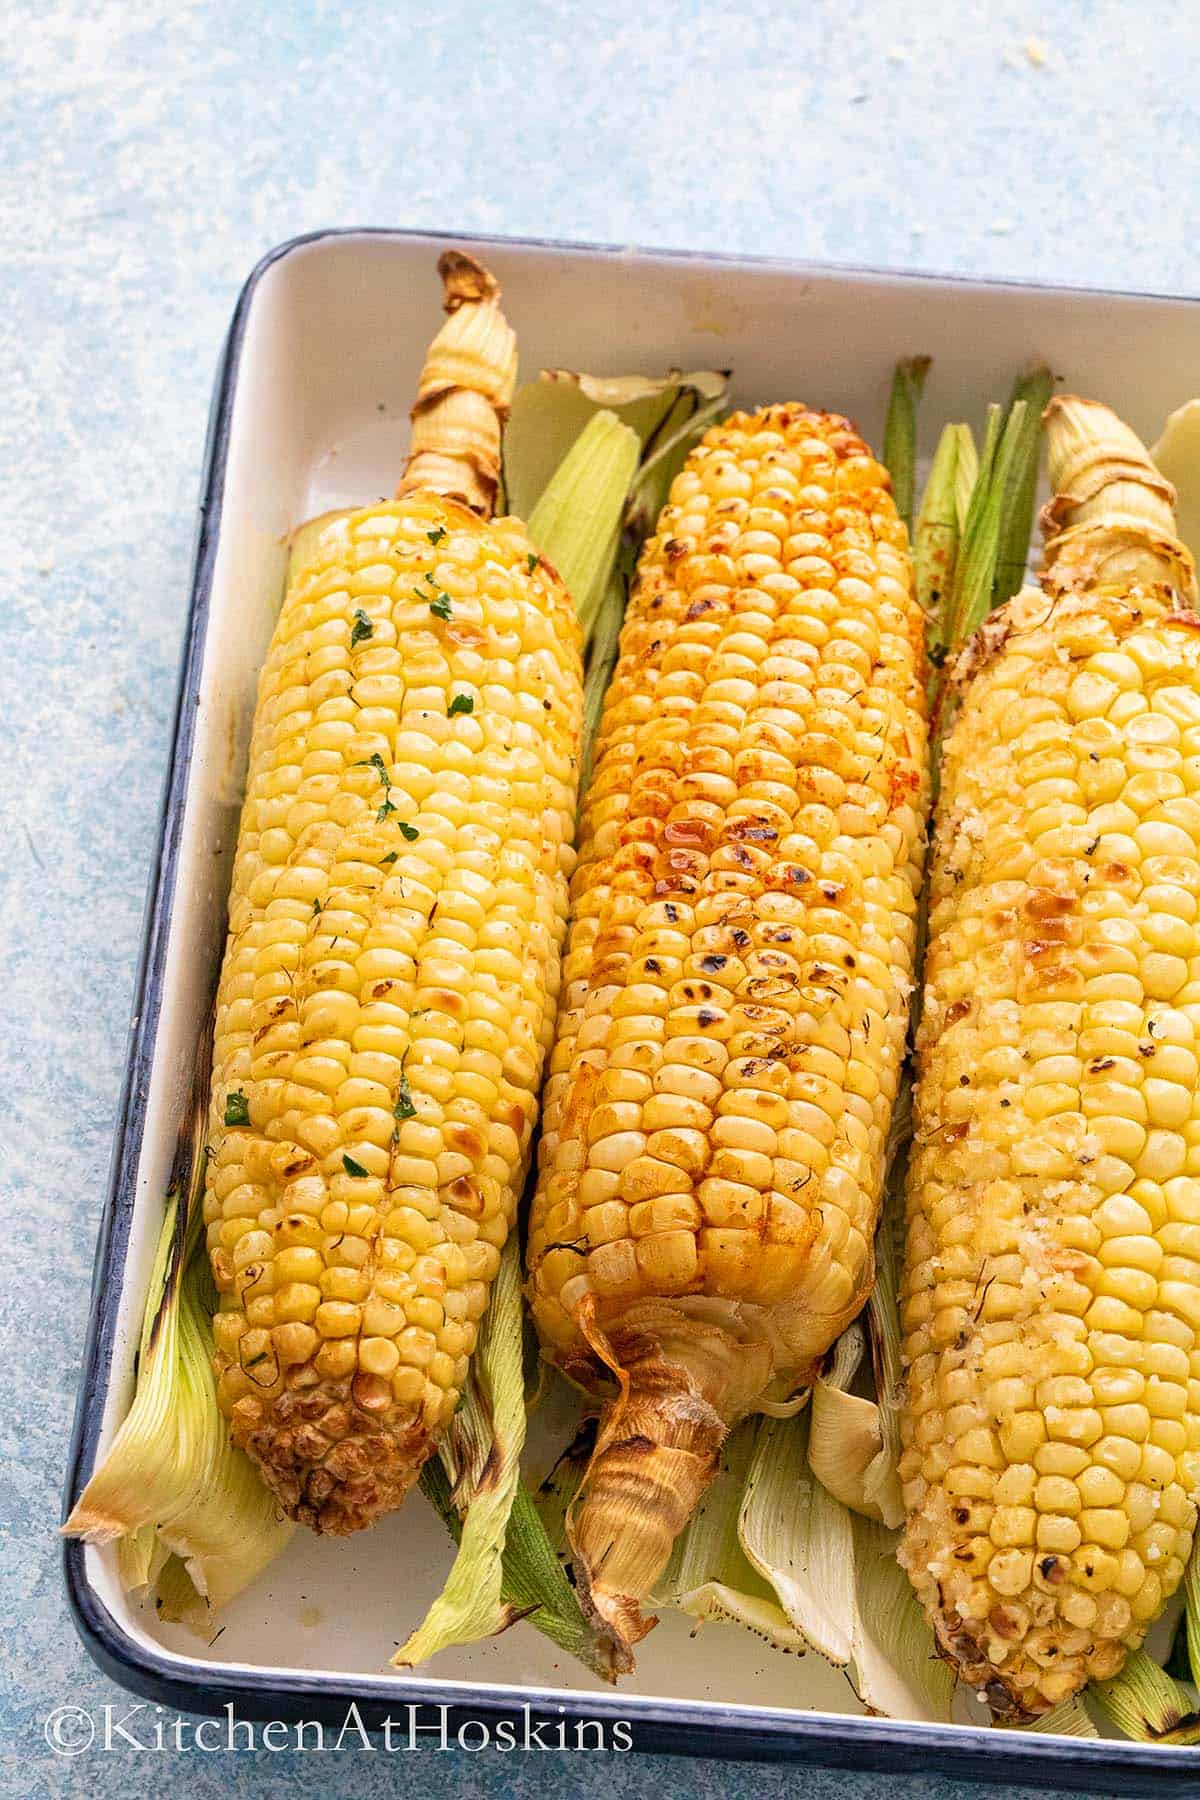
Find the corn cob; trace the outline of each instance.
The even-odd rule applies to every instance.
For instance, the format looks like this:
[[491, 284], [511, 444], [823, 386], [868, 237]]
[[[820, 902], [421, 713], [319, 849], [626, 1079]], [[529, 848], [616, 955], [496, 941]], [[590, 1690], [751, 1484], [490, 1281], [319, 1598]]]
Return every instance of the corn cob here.
[[566, 590], [514, 519], [489, 520], [498, 486], [500, 424], [515, 383], [515, 347], [491, 277], [463, 256], [442, 258], [449, 318], [428, 354], [414, 416], [412, 452], [396, 501], [368, 507], [308, 534], [262, 671], [217, 1006], [206, 1224], [221, 1306], [214, 1323], [220, 1399], [233, 1431], [291, 1515], [321, 1531], [350, 1532], [400, 1504], [455, 1405], [521, 1187], [554, 1014], [569, 879], [582, 706], [578, 629]]
[[580, 1591], [593, 1616], [625, 1648], [651, 1628], [639, 1609], [714, 1469], [722, 1438], [742, 1415], [787, 1400], [861, 1304], [869, 1287], [884, 1148], [905, 1040], [927, 780], [921, 639], [906, 538], [882, 469], [844, 418], [778, 405], [710, 429], [679, 476], [640, 562], [584, 807], [561, 1015], [546, 1094], [539, 1177], [530, 1224], [528, 1292], [545, 1353], [588, 1390], [620, 1392], [608, 1407], [570, 1530]]
[[1134, 436], [1103, 407], [1064, 396], [1046, 410], [1053, 501], [1042, 518], [1047, 539], [1042, 590], [1024, 591], [983, 626], [955, 671], [962, 701], [945, 752], [933, 863], [903, 1304], [906, 1366], [901, 1476], [908, 1519], [902, 1555], [944, 1653], [1001, 1717], [1017, 1721], [1049, 1711], [1094, 1678], [1112, 1677], [1181, 1579], [1193, 1531], [1200, 1451], [1200, 635], [1192, 560], [1174, 535], [1173, 495]]

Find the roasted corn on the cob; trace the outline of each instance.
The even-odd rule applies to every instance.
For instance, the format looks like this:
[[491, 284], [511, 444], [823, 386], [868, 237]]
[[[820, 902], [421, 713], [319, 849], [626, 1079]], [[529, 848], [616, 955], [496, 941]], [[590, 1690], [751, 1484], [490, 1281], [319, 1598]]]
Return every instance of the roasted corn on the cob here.
[[1112, 1676], [1179, 1582], [1192, 1539], [1200, 1459], [1200, 635], [1191, 558], [1175, 537], [1171, 493], [1134, 436], [1104, 408], [1064, 396], [1047, 411], [1052, 485], [1042, 591], [1027, 590], [986, 623], [960, 662], [958, 717], [946, 745], [932, 873], [924, 1011], [919, 1037], [915, 1144], [908, 1187], [902, 1482], [908, 1521], [902, 1556], [947, 1657], [1003, 1718], [1040, 1715], [1096, 1677]]
[[443, 258], [449, 318], [430, 350], [414, 415], [413, 450], [395, 502], [367, 507], [311, 533], [291, 581], [261, 678], [217, 1006], [211, 1144], [205, 1216], [221, 1307], [214, 1322], [220, 1394], [236, 1442], [248, 1450], [289, 1513], [321, 1531], [349, 1532], [399, 1504], [455, 1406], [520, 1188], [554, 1014], [569, 878], [582, 707], [578, 628], [566, 591], [514, 519], [489, 520], [497, 489], [500, 422], [515, 385], [515, 346], [490, 276], [464, 257]]
[[927, 776], [921, 636], [906, 537], [881, 468], [846, 420], [793, 405], [733, 416], [693, 450], [641, 559], [584, 807], [561, 1016], [552, 1058], [529, 1247], [529, 1295], [546, 1354], [586, 1388], [620, 1391], [608, 1407], [571, 1530], [580, 1590], [593, 1613], [624, 1646], [650, 1629], [639, 1608], [711, 1474], [729, 1425], [753, 1409], [786, 1401], [862, 1303], [872, 1276], [872, 1237], [907, 1023]]

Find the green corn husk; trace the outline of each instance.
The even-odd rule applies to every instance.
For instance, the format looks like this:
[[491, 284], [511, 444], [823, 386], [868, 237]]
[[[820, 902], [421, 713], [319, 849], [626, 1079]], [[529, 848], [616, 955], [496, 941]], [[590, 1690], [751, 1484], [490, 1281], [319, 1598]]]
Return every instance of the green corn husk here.
[[205, 1603], [195, 1586], [182, 1559], [170, 1553], [157, 1578], [156, 1607], [159, 1618], [165, 1621], [199, 1624], [205, 1609]]
[[916, 520], [913, 539], [913, 559], [917, 599], [930, 625], [930, 651], [935, 660], [944, 647], [939, 629], [941, 601], [952, 580], [960, 530], [960, 523], [956, 500], [960, 454], [960, 428], [953, 424], [945, 426], [938, 442]]
[[594, 414], [568, 452], [528, 519], [529, 537], [557, 569], [571, 595], [588, 643], [615, 562], [623, 515], [641, 455], [641, 442], [636, 432], [606, 409]]
[[[902, 1372], [902, 1339], [899, 1308], [900, 1273], [903, 1263], [904, 1219], [904, 1185], [912, 1126], [912, 1082], [907, 1068], [903, 1073], [890, 1127], [884, 1197], [875, 1239], [876, 1277], [866, 1312], [878, 1416], [878, 1429], [887, 1466], [896, 1481], [901, 1448], [899, 1413]], [[899, 1526], [903, 1517], [884, 1521]]]
[[[451, 1505], [461, 1521], [458, 1552], [446, 1582], [424, 1618], [391, 1659], [393, 1666], [411, 1667], [451, 1645], [475, 1640], [506, 1630], [521, 1614], [503, 1595], [503, 1555], [525, 1436], [525, 1406], [520, 1299], [519, 1245], [515, 1232], [507, 1240], [471, 1363], [462, 1404], [440, 1442], [439, 1455]], [[434, 1479], [430, 1462], [423, 1473], [422, 1485]]]
[[194, 1415], [184, 1414], [178, 1427], [174, 1422], [178, 1401], [178, 1356], [179, 1191], [169, 1192], [152, 1266], [138, 1352], [135, 1396], [106, 1458], [92, 1476], [62, 1530], [96, 1544], [137, 1535], [128, 1555], [131, 1573], [149, 1566], [152, 1556], [145, 1534], [161, 1517], [174, 1517], [188, 1501], [189, 1486], [179, 1475], [196, 1461]]
[[267, 1489], [249, 1458], [230, 1444], [226, 1422], [217, 1404], [212, 1362], [211, 1318], [216, 1301], [206, 1250], [200, 1241], [188, 1262], [179, 1297], [179, 1353], [181, 1370], [209, 1425], [209, 1453], [207, 1470], [187, 1508], [173, 1519], [160, 1519], [157, 1532], [162, 1545], [180, 1559], [203, 1605], [193, 1622], [201, 1624], [243, 1590], [287, 1544], [295, 1527], [282, 1517], [275, 1496]]
[[1183, 1585], [1185, 1606], [1184, 1627], [1190, 1679], [1200, 1687], [1200, 1543], [1194, 1545], [1186, 1566]]
[[728, 373], [720, 371], [669, 372], [663, 377], [630, 376], [602, 377], [562, 369], [543, 371], [539, 380], [521, 385], [516, 394], [505, 428], [503, 445], [505, 493], [510, 511], [529, 521], [560, 465], [597, 410], [609, 410], [638, 435], [644, 457], [653, 453], [664, 435], [665, 422], [673, 415], [676, 428], [689, 423], [695, 432], [702, 430], [727, 404]]
[[1002, 488], [996, 482], [996, 465], [1005, 429], [1003, 411], [998, 405], [989, 406], [984, 441], [979, 460], [979, 473], [972, 490], [963, 526], [960, 553], [949, 598], [949, 612], [945, 624], [946, 640], [952, 650], [965, 643], [991, 606], [999, 541], [999, 523]]
[[930, 628], [936, 666], [930, 686], [931, 728], [935, 749], [933, 775], [935, 799], [939, 787], [937, 747], [952, 725], [957, 700], [946, 679], [949, 664], [996, 604], [998, 573], [1003, 539], [1006, 557], [1019, 559], [1023, 570], [1029, 535], [1007, 527], [1009, 497], [1019, 498], [1035, 484], [1040, 446], [1040, 417], [1024, 399], [1015, 399], [1005, 418], [999, 406], [990, 406], [984, 442], [966, 510], [951, 582]]
[[1165, 1665], [1168, 1673], [1178, 1679], [1200, 1684], [1200, 1537], [1194, 1544], [1185, 1569], [1182, 1587], [1184, 1606]]
[[916, 480], [916, 430], [917, 408], [931, 362], [929, 356], [918, 356], [898, 362], [894, 373], [884, 429], [882, 460], [892, 476], [892, 490], [897, 510], [912, 536]]
[[916, 593], [927, 622], [927, 646], [931, 669], [926, 696], [932, 709], [944, 679], [942, 671], [952, 651], [950, 614], [962, 548], [962, 537], [979, 473], [979, 459], [969, 425], [949, 424], [942, 431], [921, 502], [915, 530], [913, 550]]
[[611, 1658], [586, 1621], [518, 1471], [525, 1435], [525, 1410], [519, 1244], [515, 1232], [508, 1239], [471, 1366], [463, 1403], [421, 1477], [422, 1488], [453, 1534], [459, 1547], [449, 1576], [425, 1618], [392, 1658], [393, 1667], [412, 1667], [448, 1647], [498, 1634], [527, 1615], [549, 1637], [607, 1680], [613, 1677]]
[[172, 1560], [180, 1561], [196, 1604], [188, 1611], [193, 1623], [229, 1602], [284, 1548], [294, 1527], [279, 1518], [276, 1503], [243, 1453], [232, 1448], [218, 1404], [211, 1357], [211, 1316], [215, 1300], [200, 1228], [204, 1162], [200, 1149], [207, 1103], [207, 1035], [157, 1246], [144, 1312], [133, 1401], [105, 1459], [92, 1475], [62, 1530], [92, 1543], [118, 1542], [118, 1572], [127, 1591], [159, 1587]]
[[973, 434], [969, 425], [965, 423], [960, 423], [952, 428], [956, 432], [957, 452], [954, 485], [955, 515], [959, 534], [964, 529], [971, 497], [979, 474], [979, 457]]
[[1173, 1680], [1144, 1650], [1131, 1651], [1120, 1673], [1109, 1680], [1092, 1684], [1089, 1692], [1111, 1720], [1129, 1738], [1142, 1742], [1193, 1744], [1200, 1742], [1200, 1714], [1196, 1689]]
[[1098, 1739], [1100, 1734], [1094, 1721], [1087, 1710], [1083, 1697], [1077, 1695], [1057, 1706], [1030, 1723], [1014, 1727], [1026, 1733], [1040, 1733], [1091, 1739]]
[[126, 1594], [135, 1594], [155, 1587], [160, 1573], [170, 1554], [162, 1543], [154, 1524], [147, 1524], [117, 1539], [118, 1571], [122, 1589]]
[[1024, 582], [1033, 520], [1038, 473], [1042, 415], [1055, 386], [1050, 370], [1041, 364], [1016, 379], [1009, 404], [1009, 417], [1021, 408], [1017, 442], [1013, 451], [1012, 465], [1003, 496], [995, 575], [993, 606], [1002, 604], [1020, 589]]
[[620, 633], [626, 605], [627, 582], [620, 570], [616, 568], [611, 575], [596, 616], [584, 685], [583, 749], [579, 787], [581, 799], [586, 792], [591, 778], [596, 740], [610, 681], [617, 662]]

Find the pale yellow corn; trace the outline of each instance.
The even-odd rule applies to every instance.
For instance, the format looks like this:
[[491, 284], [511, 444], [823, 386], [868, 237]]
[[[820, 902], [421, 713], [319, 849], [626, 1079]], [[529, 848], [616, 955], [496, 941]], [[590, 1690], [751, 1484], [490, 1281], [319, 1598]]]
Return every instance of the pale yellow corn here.
[[1180, 599], [1193, 593], [1186, 553], [1170, 540], [1170, 502], [1139, 445], [1104, 410], [1065, 400], [1051, 409], [1051, 470], [1062, 495], [1050, 513], [1047, 591], [1023, 593], [982, 633], [945, 757], [932, 878], [903, 1310], [907, 1367], [901, 1472], [908, 1523], [902, 1555], [946, 1653], [1003, 1717], [1043, 1713], [1093, 1678], [1112, 1676], [1179, 1582], [1191, 1543], [1200, 1466], [1200, 621]]

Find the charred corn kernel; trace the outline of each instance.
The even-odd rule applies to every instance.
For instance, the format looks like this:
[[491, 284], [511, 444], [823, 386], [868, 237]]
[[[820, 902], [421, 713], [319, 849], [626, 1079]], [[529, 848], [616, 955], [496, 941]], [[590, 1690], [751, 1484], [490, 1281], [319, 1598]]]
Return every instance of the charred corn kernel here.
[[725, 1430], [763, 1397], [802, 1381], [865, 1297], [887, 1135], [906, 1031], [927, 778], [921, 636], [905, 536], [881, 469], [844, 419], [780, 405], [714, 427], [688, 459], [640, 562], [582, 816], [562, 1011], [551, 1061], [529, 1247], [529, 1297], [545, 1352], [585, 1386], [606, 1386], [613, 1364], [628, 1371], [633, 1388], [609, 1462], [602, 1441], [574, 1523], [575, 1562], [593, 1603], [620, 1637], [646, 1630], [637, 1609], [710, 1474]]
[[[217, 1007], [206, 1224], [222, 1306], [215, 1329], [220, 1395], [238, 1443], [250, 1452], [288, 1512], [324, 1531], [354, 1530], [400, 1502], [457, 1402], [467, 1330], [438, 1345], [447, 1318], [479, 1320], [514, 1211], [535, 1118], [541, 1065], [551, 1034], [565, 924], [582, 712], [578, 627], [566, 591], [515, 520], [485, 517], [495, 481], [499, 415], [516, 375], [512, 340], [484, 276], [451, 260], [468, 287], [427, 361], [410, 468], [398, 498], [306, 529], [260, 681]], [[474, 697], [470, 713], [450, 709], [460, 693]]]
[[[1200, 718], [1200, 633], [1189, 557], [1173, 540], [1168, 493], [1135, 441], [1104, 412], [1071, 401], [1051, 410], [1051, 469], [1062, 496], [1050, 507], [1045, 592], [1022, 594], [985, 627], [959, 667], [966, 684], [946, 752], [932, 871], [925, 1006], [919, 1039], [916, 1136], [909, 1177], [903, 1320], [908, 1369], [900, 1472], [908, 1518], [902, 1556], [946, 1653], [1003, 1717], [1037, 1715], [1092, 1678], [1111, 1676], [1174, 1589], [1190, 1547], [1196, 1515], [1196, 1470], [1187, 1452], [1200, 1437], [1200, 1192], [1187, 1158], [1200, 1139], [1200, 1015], [1187, 980], [1200, 961], [1200, 763], [1185, 736]], [[990, 1506], [983, 1556], [976, 1513]], [[1012, 1629], [1023, 1607], [1036, 1629]]]

